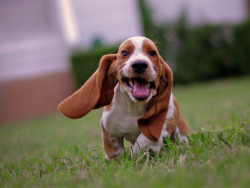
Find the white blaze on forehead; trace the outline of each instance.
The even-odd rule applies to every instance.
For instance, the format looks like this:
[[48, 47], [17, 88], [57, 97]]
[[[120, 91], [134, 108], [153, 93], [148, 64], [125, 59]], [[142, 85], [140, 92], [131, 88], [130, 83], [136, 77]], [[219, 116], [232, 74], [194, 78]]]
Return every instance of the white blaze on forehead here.
[[129, 40], [131, 40], [135, 47], [136, 51], [142, 52], [143, 43], [146, 38], [144, 37], [133, 37]]
[[131, 42], [132, 40], [132, 42], [136, 47], [136, 45], [142, 47], [143, 41], [148, 38], [140, 36], [136, 36], [134, 37], [128, 38], [128, 39], [124, 41], [121, 45], [126, 42], [130, 40]]
[[142, 53], [143, 45], [144, 41], [147, 40], [151, 42], [153, 46], [153, 42], [149, 39], [145, 37], [141, 36], [136, 36], [134, 37], [129, 38], [122, 43], [121, 46], [128, 41], [131, 41], [135, 47], [135, 51], [140, 52]]

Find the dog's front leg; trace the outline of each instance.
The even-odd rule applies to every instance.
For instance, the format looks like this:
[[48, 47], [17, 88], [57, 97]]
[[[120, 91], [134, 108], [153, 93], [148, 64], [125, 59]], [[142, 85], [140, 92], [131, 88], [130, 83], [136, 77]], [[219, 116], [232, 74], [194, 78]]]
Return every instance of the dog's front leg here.
[[152, 149], [152, 150], [158, 154], [159, 154], [161, 147], [163, 143], [163, 141], [164, 140], [160, 139], [157, 141], [152, 141], [145, 136], [141, 133], [136, 140], [134, 145], [131, 148], [131, 155], [137, 155], [139, 154], [141, 150], [148, 148]]
[[102, 132], [103, 146], [106, 153], [106, 157], [109, 159], [112, 159], [117, 157], [122, 154], [123, 151], [125, 151], [124, 146], [124, 139], [122, 138], [116, 137], [111, 135], [105, 130], [103, 126], [101, 126], [102, 128]]

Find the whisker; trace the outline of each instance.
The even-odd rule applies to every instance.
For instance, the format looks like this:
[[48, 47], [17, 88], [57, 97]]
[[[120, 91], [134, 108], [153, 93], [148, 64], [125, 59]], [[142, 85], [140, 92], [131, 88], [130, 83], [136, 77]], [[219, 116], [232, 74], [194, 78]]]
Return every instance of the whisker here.
[[[112, 73], [117, 71], [118, 73], [118, 68], [113, 70], [108, 74], [108, 80], [109, 80]], [[115, 85], [118, 81], [117, 77], [117, 75], [114, 80]]]
[[156, 70], [163, 71], [163, 68], [153, 68]]
[[120, 47], [116, 45], [114, 50], [111, 51], [111, 53], [117, 53], [117, 52], [119, 48]]
[[163, 79], [159, 79], [159, 81], [165, 85], [169, 83], [165, 83], [164, 81], [161, 80]]
[[153, 68], [156, 70], [163, 70], [163, 68]]
[[161, 80], [163, 79], [158, 80], [162, 83], [165, 83]]
[[111, 74], [108, 74], [108, 77], [114, 72], [118, 71], [118, 67], [117, 69], [114, 69], [114, 70], [109, 73]]

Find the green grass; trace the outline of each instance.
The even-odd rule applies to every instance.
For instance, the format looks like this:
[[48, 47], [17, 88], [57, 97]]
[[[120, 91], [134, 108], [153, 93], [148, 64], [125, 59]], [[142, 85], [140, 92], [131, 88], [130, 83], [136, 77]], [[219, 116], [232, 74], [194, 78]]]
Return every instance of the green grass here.
[[109, 161], [105, 159], [101, 145], [101, 132], [99, 124], [102, 111], [96, 110], [80, 120], [70, 120], [59, 114], [55, 114], [15, 123], [0, 128], [0, 186], [13, 187], [158, 187], [249, 187], [250, 182], [250, 77], [246, 77], [182, 86], [175, 86], [174, 93], [178, 100], [181, 110], [190, 128], [189, 145], [177, 143], [173, 145], [168, 138], [160, 156], [154, 156], [145, 150], [138, 159], [132, 158], [125, 154], [119, 161]]

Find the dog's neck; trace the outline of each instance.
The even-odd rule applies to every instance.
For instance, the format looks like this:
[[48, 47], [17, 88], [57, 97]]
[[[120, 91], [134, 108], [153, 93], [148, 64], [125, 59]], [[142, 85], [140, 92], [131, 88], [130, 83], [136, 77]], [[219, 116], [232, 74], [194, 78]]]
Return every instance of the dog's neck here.
[[129, 115], [135, 117], [135, 116], [140, 117], [144, 115], [146, 111], [147, 104], [139, 103], [135, 103], [129, 96], [127, 92], [119, 82], [115, 88], [115, 92], [113, 100], [114, 104], [119, 106], [119, 107], [123, 108], [124, 112]]

